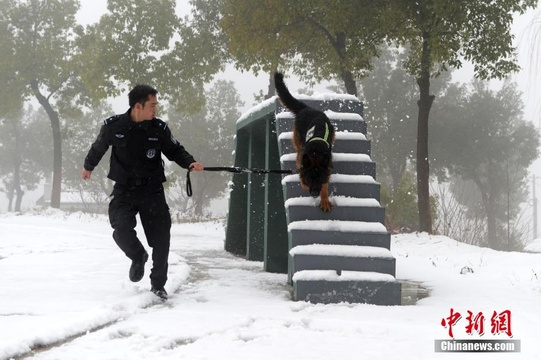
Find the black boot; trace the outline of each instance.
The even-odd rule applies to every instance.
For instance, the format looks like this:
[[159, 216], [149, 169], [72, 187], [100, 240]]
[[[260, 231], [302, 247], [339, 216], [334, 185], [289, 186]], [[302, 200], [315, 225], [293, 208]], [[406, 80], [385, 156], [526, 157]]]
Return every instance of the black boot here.
[[129, 277], [132, 282], [137, 282], [141, 280], [143, 278], [144, 274], [144, 268], [145, 264], [149, 257], [147, 252], [143, 250], [144, 252], [142, 256], [137, 260], [133, 260], [129, 272]]
[[163, 287], [159, 288], [154, 288], [156, 287], [152, 286], [151, 291], [152, 292], [157, 296], [164, 300], [166, 300], [168, 299], [168, 295], [166, 291]]

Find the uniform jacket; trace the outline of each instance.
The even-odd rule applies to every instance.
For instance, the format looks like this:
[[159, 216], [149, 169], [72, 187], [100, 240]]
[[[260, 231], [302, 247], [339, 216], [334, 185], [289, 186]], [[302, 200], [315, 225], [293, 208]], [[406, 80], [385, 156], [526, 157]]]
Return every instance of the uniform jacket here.
[[158, 118], [138, 123], [132, 122], [130, 116], [130, 109], [125, 114], [113, 116], [105, 120], [95, 141], [92, 145], [84, 161], [84, 169], [91, 171], [97, 166], [103, 156], [110, 146], [112, 147], [110, 162], [109, 178], [117, 183], [124, 185], [133, 180], [140, 179], [154, 183], [161, 183], [166, 181], [161, 153], [185, 169], [196, 160], [185, 149], [173, 136], [166, 123]]

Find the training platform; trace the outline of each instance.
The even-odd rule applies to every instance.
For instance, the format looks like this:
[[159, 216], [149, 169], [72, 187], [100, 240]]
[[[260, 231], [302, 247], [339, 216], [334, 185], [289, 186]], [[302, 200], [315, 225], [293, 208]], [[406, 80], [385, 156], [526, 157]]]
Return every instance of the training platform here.
[[[251, 173], [234, 174], [231, 187], [225, 249], [230, 252], [254, 261], [263, 261], [266, 272], [288, 273], [288, 281], [293, 287], [293, 300], [317, 303], [333, 303], [344, 302], [383, 305], [399, 305], [401, 300], [401, 285], [395, 278], [395, 260], [390, 251], [390, 234], [384, 226], [385, 209], [380, 206], [380, 184], [376, 182], [376, 165], [370, 158], [371, 145], [366, 136], [366, 124], [363, 118], [363, 104], [353, 95], [332, 95], [316, 97], [299, 96], [300, 100], [312, 107], [324, 111], [335, 127], [336, 133], [333, 149], [333, 173], [330, 180], [329, 189], [333, 210], [327, 214], [318, 208], [319, 199], [312, 198], [306, 190], [301, 189], [298, 175], [261, 174]], [[295, 153], [292, 144], [293, 115], [281, 106], [276, 97], [262, 103], [241, 117], [237, 122], [235, 166], [250, 168], [295, 170]]]

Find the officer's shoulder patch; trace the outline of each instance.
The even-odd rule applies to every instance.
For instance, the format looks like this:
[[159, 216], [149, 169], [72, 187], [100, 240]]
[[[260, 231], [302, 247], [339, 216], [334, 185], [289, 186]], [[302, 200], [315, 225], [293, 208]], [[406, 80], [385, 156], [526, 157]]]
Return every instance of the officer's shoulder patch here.
[[153, 120], [153, 125], [161, 129], [162, 130], [166, 130], [167, 128], [167, 123], [161, 119], [155, 118]]
[[121, 116], [119, 115], [114, 115], [104, 120], [104, 125], [109, 125], [115, 122], [120, 119]]

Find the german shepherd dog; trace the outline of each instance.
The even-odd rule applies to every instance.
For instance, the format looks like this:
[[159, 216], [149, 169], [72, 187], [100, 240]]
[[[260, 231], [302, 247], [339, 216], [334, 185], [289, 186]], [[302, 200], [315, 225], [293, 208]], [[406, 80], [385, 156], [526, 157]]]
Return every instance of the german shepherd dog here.
[[327, 116], [321, 111], [312, 108], [292, 96], [284, 82], [282, 73], [276, 72], [274, 76], [276, 90], [279, 98], [283, 106], [293, 113], [295, 118], [293, 132], [293, 145], [297, 153], [296, 162], [296, 166], [299, 173], [302, 188], [309, 191], [313, 197], [321, 196], [320, 207], [323, 212], [330, 212], [333, 204], [329, 201], [328, 184], [332, 169], [332, 147], [335, 135], [335, 131]]

